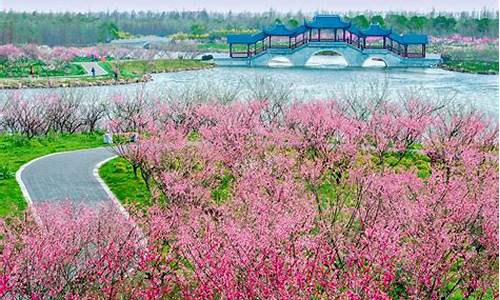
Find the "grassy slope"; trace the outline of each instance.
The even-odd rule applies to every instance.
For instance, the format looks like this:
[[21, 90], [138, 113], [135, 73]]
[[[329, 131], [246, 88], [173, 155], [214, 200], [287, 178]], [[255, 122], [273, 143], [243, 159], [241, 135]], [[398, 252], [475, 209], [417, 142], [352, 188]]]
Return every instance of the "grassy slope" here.
[[122, 158], [118, 157], [104, 164], [99, 170], [99, 176], [103, 179], [110, 189], [120, 201], [125, 204], [136, 204], [140, 206], [148, 206], [151, 202], [150, 195], [140, 175], [136, 178], [133, 173], [132, 166]]
[[210, 43], [206, 43], [198, 45], [197, 48], [203, 50], [210, 51], [214, 51], [229, 52], [229, 45], [226, 43], [222, 43], [208, 42]]
[[97, 147], [103, 145], [102, 134], [95, 133], [93, 134], [51, 134], [46, 137], [42, 137], [30, 139], [17, 135], [11, 136], [4, 134], [0, 136], [0, 217], [18, 213], [23, 211], [26, 207], [26, 203], [23, 197], [15, 178], [15, 172], [24, 164], [38, 157], [57, 152]]
[[100, 62], [101, 66], [109, 72], [116, 68], [120, 69], [120, 75], [126, 78], [133, 78], [140, 77], [148, 73], [154, 73], [171, 72], [187, 70], [195, 70], [210, 67], [211, 65], [198, 60], [182, 59], [159, 59], [157, 60], [126, 60], [122, 61]]
[[473, 61], [449, 60], [442, 64], [443, 68], [448, 70], [461, 72], [481, 74], [498, 74], [499, 70], [499, 65], [498, 61]]
[[36, 76], [41, 77], [66, 76], [76, 76], [85, 75], [86, 73], [82, 66], [76, 64], [68, 63], [63, 65], [58, 69], [49, 69], [43, 62], [35, 60], [21, 60], [13, 62], [4, 60], [0, 62], [0, 78], [15, 78], [30, 77], [32, 65]]
[[[124, 84], [123, 80], [136, 82], [137, 80], [142, 79], [144, 74], [153, 73], [170, 72], [190, 70], [197, 70], [211, 67], [214, 65], [196, 60], [180, 59], [164, 59], [151, 61], [143, 60], [109, 61], [99, 63], [109, 74], [95, 77], [87, 76], [79, 76], [87, 74], [79, 64], [68, 64], [65, 68], [65, 70], [58, 73], [49, 73], [47, 78], [47, 72], [42, 76], [33, 77], [24, 76], [12, 77], [19, 72], [6, 67], [0, 62], [0, 88], [36, 87], [57, 86], [77, 86], [100, 85], [108, 85], [115, 84], [113, 75], [113, 71], [116, 67], [120, 70], [120, 74], [119, 78]], [[6, 74], [11, 74], [6, 77], [2, 76], [2, 72]]]

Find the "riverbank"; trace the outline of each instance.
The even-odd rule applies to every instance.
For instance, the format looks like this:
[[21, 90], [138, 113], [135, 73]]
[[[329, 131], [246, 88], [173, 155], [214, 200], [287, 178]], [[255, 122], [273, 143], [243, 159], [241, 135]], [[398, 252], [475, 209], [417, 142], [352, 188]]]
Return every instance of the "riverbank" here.
[[77, 77], [45, 78], [34, 78], [8, 79], [0, 80], [0, 89], [24, 89], [47, 88], [83, 87], [117, 85], [146, 82], [151, 80], [151, 76], [144, 76], [140, 78], [123, 78], [116, 80], [109, 75], [105, 76], [97, 77]]
[[[118, 61], [102, 62], [98, 63], [108, 72], [108, 75], [94, 77], [90, 76], [50, 77], [35, 77], [4, 79], [0, 79], [0, 89], [50, 88], [73, 87], [84, 87], [99, 86], [120, 85], [147, 82], [152, 80], [150, 74], [157, 73], [176, 72], [183, 71], [200, 70], [214, 67], [216, 65], [196, 60], [170, 59], [164, 59], [160, 60], [153, 60], [149, 61], [143, 60]], [[119, 79], [115, 80], [112, 73], [117, 70]]]
[[117, 61], [101, 62], [100, 65], [107, 71], [112, 74], [114, 70], [118, 70], [121, 77], [126, 78], [140, 78], [147, 74], [162, 73], [197, 70], [205, 69], [214, 67], [215, 64], [203, 62], [199, 60], [185, 59], [158, 59], [156, 60], [125, 60]]
[[477, 74], [488, 75], [495, 75], [499, 74], [499, 66], [498, 62], [484, 61], [478, 61], [456, 60], [448, 60], [441, 65], [441, 68], [445, 70], [458, 72], [465, 73]]
[[87, 74], [81, 65], [70, 62], [56, 63], [49, 65], [42, 61], [37, 59], [22, 58], [14, 61], [2, 58], [0, 58], [0, 79], [8, 79], [27, 78], [31, 76], [40, 77], [66, 77], [81, 76]]

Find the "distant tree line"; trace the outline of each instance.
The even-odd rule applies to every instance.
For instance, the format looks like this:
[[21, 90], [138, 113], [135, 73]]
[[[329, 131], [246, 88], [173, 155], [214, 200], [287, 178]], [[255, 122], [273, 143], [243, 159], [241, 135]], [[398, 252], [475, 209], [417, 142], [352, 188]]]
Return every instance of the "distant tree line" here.
[[[261, 13], [235, 13], [231, 12], [223, 13], [208, 12], [203, 10], [194, 12], [184, 11], [158, 12], [145, 11], [117, 12], [59, 13], [45, 13], [35, 12], [31, 13], [6, 11], [0, 12], [0, 44], [19, 44], [30, 43], [69, 46], [80, 46], [106, 42], [124, 36], [128, 33], [135, 35], [152, 35], [165, 36], [175, 33], [207, 34], [213, 39], [220, 37], [216, 33], [253, 29], [257, 30], [270, 25], [278, 20], [290, 26], [295, 26], [301, 23], [304, 18], [310, 18], [314, 14], [305, 14], [301, 12], [291, 13], [280, 13], [273, 10]], [[484, 11], [478, 12], [467, 12], [456, 14], [433, 12], [426, 14], [418, 14], [406, 12], [390, 12], [383, 14], [378, 14], [371, 12], [358, 13], [350, 12], [342, 15], [362, 27], [367, 27], [371, 22], [376, 22], [400, 32], [422, 32], [437, 36], [444, 36], [454, 34], [475, 37], [498, 37], [498, 24], [499, 16], [498, 11]]]

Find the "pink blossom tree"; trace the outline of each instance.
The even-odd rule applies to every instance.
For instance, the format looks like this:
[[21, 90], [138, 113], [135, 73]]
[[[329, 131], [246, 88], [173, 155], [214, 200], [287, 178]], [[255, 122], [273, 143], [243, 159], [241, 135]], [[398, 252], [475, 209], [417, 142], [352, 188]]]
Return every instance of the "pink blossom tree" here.
[[[498, 297], [498, 156], [498, 128], [477, 114], [450, 112], [428, 103], [412, 101], [397, 104], [384, 101], [363, 111], [362, 117], [334, 101], [320, 101], [283, 106], [278, 118], [263, 118], [269, 108], [267, 101], [234, 102], [230, 104], [208, 103], [183, 106], [176, 103], [155, 103], [138, 96], [137, 101], [117, 98], [110, 113], [112, 132], [124, 135], [135, 130], [139, 138], [115, 146], [119, 154], [141, 171], [154, 198], [150, 208], [128, 208], [140, 230], [112, 214], [81, 213], [78, 219], [68, 209], [41, 216], [56, 226], [26, 225], [12, 228], [4, 224], [0, 285], [5, 295], [72, 296], [158, 299], [167, 297], [195, 299], [231, 298], [293, 299], [316, 298], [365, 299], [474, 297], [481, 299], [488, 293]], [[427, 176], [418, 175], [419, 157], [430, 168]], [[85, 241], [98, 245], [82, 262], [79, 252], [90, 248]], [[95, 257], [105, 257], [105, 264]]]

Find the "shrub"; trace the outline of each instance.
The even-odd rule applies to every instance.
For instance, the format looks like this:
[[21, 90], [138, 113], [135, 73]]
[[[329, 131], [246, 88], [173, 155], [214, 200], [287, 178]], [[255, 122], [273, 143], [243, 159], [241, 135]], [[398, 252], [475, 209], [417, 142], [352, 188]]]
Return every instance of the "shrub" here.
[[214, 58], [213, 55], [204, 55], [201, 57], [202, 61], [206, 61], [211, 60]]
[[0, 165], [0, 180], [9, 179], [14, 177], [14, 172], [12, 172], [8, 166], [4, 165]]

